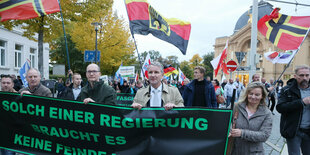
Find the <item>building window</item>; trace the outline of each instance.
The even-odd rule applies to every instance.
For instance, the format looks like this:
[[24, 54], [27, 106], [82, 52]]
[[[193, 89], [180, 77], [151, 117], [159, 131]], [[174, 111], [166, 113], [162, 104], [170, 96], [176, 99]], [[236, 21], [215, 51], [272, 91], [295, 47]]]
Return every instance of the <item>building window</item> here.
[[21, 63], [22, 49], [22, 45], [15, 44], [15, 67], [20, 68], [21, 67]]
[[30, 63], [31, 68], [35, 68], [35, 59], [36, 49], [34, 48], [30, 48], [30, 53], [29, 57]]
[[0, 66], [5, 66], [5, 62], [6, 50], [6, 42], [1, 40], [0, 41]]

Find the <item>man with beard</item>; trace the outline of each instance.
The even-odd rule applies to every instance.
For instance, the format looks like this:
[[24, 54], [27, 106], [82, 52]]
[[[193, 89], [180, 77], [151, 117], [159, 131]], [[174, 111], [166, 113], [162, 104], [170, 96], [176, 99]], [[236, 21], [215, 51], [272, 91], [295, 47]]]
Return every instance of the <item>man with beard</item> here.
[[88, 84], [87, 85], [83, 87], [77, 100], [82, 101], [85, 103], [83, 104], [87, 104], [90, 102], [94, 102], [106, 104], [115, 104], [116, 102], [116, 95], [115, 90], [111, 87], [105, 84], [104, 85], [104, 81], [100, 81], [100, 77], [101, 75], [99, 66], [96, 64], [89, 64], [87, 67], [86, 71], [86, 75], [88, 82]]
[[310, 153], [310, 92], [309, 82], [310, 76], [310, 70], [309, 66], [303, 65], [304, 66], [299, 66], [295, 68], [295, 72], [294, 79], [290, 79], [291, 82], [285, 87], [281, 90], [281, 94], [278, 103], [276, 107], [277, 111], [281, 114], [280, 131], [282, 136], [286, 138], [288, 150], [289, 155], [299, 155], [301, 150], [303, 155], [309, 155]]
[[163, 83], [162, 81], [164, 74], [163, 67], [160, 63], [156, 62], [152, 62], [148, 67], [148, 74], [150, 85], [145, 88], [143, 88], [139, 89], [133, 101], [132, 107], [137, 109], [141, 109], [143, 107], [163, 107], [167, 110], [169, 110], [173, 108], [174, 107], [183, 107], [183, 100], [181, 95], [176, 87], [172, 86], [168, 86], [168, 85]]

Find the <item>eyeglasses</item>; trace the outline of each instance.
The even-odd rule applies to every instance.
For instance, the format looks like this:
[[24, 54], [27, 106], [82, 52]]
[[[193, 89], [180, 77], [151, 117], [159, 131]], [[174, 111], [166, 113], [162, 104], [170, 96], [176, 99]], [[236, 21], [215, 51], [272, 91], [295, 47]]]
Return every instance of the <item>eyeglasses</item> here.
[[88, 74], [100, 72], [101, 71], [92, 70], [87, 71]]

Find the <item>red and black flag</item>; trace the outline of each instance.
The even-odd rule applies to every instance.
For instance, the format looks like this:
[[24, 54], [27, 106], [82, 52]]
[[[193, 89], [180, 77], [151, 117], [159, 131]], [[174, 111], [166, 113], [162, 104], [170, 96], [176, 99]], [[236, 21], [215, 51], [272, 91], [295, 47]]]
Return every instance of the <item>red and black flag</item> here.
[[310, 16], [289, 16], [284, 14], [280, 14], [279, 12], [280, 8], [275, 8], [270, 15], [266, 15], [259, 20], [258, 23], [258, 30], [277, 47], [283, 50], [291, 50], [298, 49], [300, 45], [305, 37], [310, 26]]
[[1, 21], [12, 19], [22, 20], [34, 18], [61, 11], [60, 10], [59, 5], [57, 0], [3, 0], [1, 1], [0, 2], [0, 13]]
[[160, 39], [168, 42], [176, 46], [185, 56], [187, 48], [191, 29], [191, 23], [183, 21], [173, 18], [169, 19], [165, 18], [158, 13], [152, 6], [148, 4], [147, 0], [126, 0], [126, 6], [129, 19], [130, 23], [130, 27], [132, 34], [136, 34], [147, 35], [150, 33], [154, 36]]

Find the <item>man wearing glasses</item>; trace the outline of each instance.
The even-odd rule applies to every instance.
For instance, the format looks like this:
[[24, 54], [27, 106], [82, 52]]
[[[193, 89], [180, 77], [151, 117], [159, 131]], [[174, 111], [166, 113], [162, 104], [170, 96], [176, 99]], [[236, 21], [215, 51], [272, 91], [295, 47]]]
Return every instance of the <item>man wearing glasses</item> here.
[[116, 95], [115, 90], [111, 87], [103, 83], [105, 82], [98, 79], [101, 75], [99, 66], [96, 64], [90, 64], [89, 66], [88, 64], [86, 71], [86, 75], [88, 82], [88, 84], [82, 88], [81, 92], [77, 100], [82, 101], [85, 103], [83, 104], [88, 104], [89, 102], [93, 102], [107, 104], [115, 104], [116, 102]]
[[286, 138], [287, 142], [288, 150], [289, 155], [300, 155], [300, 149], [304, 155], [309, 155], [310, 153], [310, 95], [309, 78], [310, 70], [309, 66], [303, 65], [304, 66], [299, 66], [295, 68], [295, 72], [294, 79], [290, 79], [288, 85], [281, 90], [281, 94], [278, 103], [276, 107], [277, 111], [281, 113], [280, 131], [282, 136]]

